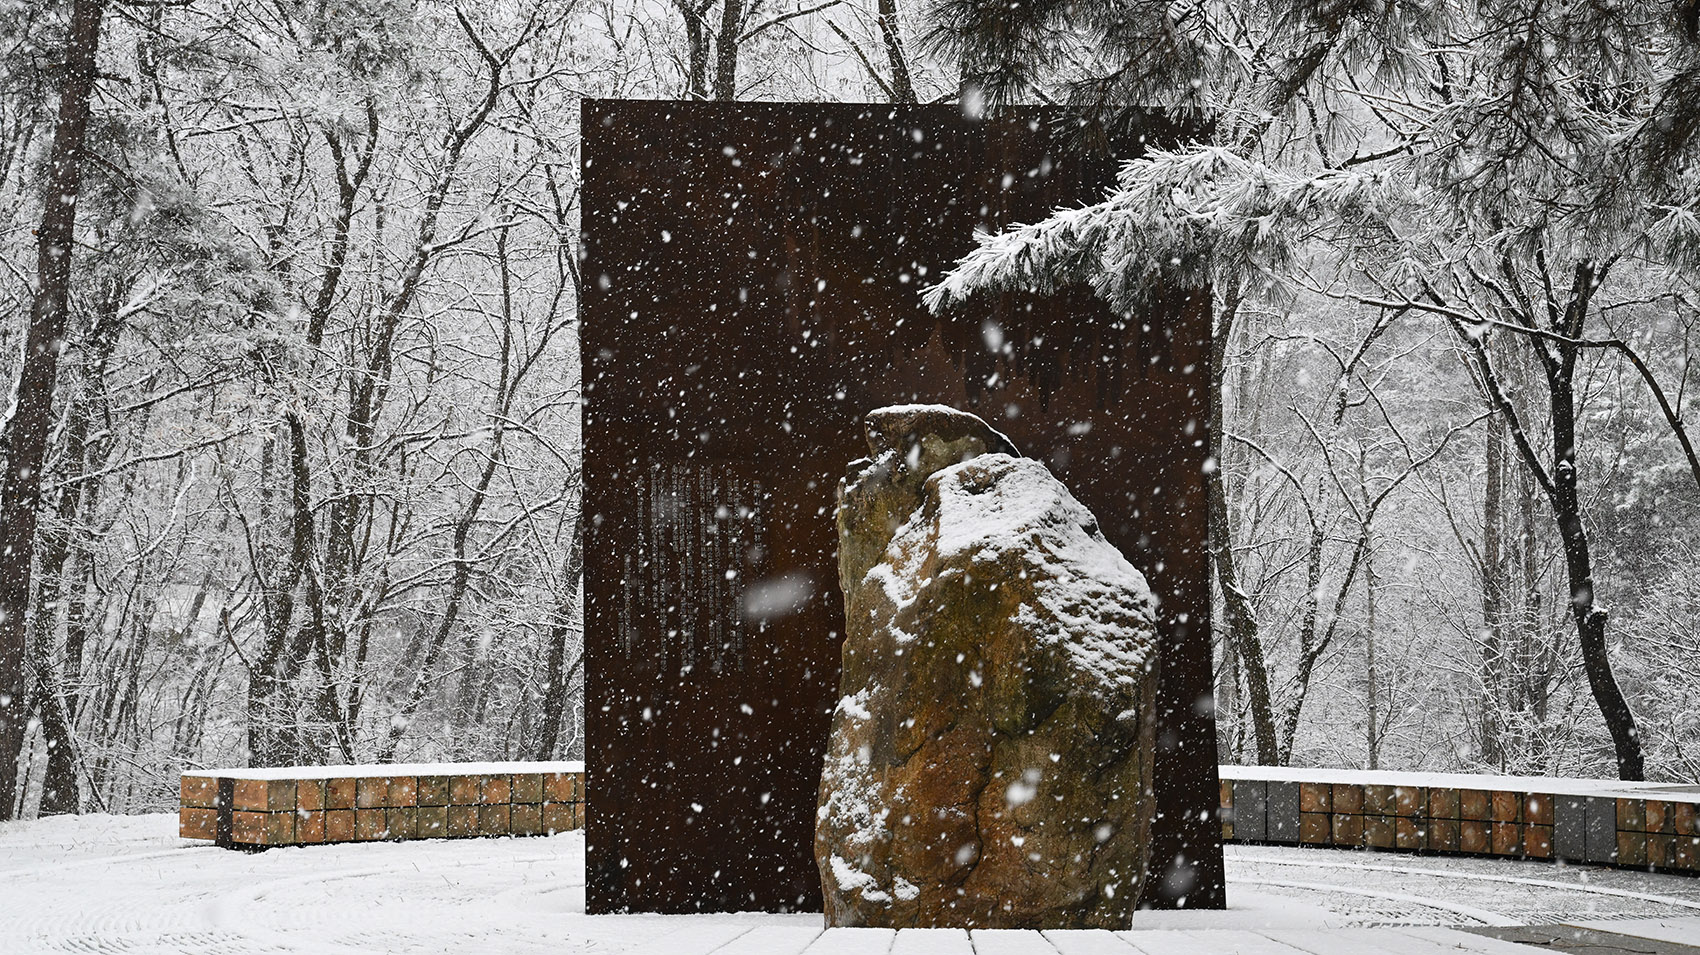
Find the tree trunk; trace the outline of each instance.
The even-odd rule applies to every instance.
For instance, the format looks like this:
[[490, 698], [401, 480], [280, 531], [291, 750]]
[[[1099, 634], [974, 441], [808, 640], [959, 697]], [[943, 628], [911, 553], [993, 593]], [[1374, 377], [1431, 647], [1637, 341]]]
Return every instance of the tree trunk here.
[[1481, 649], [1481, 684], [1480, 715], [1481, 757], [1485, 764], [1504, 769], [1502, 704], [1504, 627], [1504, 592], [1502, 527], [1505, 425], [1502, 416], [1495, 415], [1486, 431], [1486, 483], [1483, 508], [1483, 549], [1481, 558], [1483, 627]]
[[[1379, 769], [1379, 749], [1384, 729], [1381, 713], [1382, 701], [1379, 692], [1380, 674], [1377, 657], [1377, 605], [1376, 578], [1373, 563], [1373, 529], [1367, 518], [1362, 532], [1365, 542], [1362, 559], [1365, 579], [1366, 622], [1365, 627], [1367, 769], [1375, 770]], [[1365, 458], [1361, 453], [1358, 457], [1358, 484], [1365, 514], [1371, 513], [1372, 506], [1368, 491]]]
[[38, 240], [38, 278], [17, 382], [14, 412], [0, 435], [6, 451], [5, 473], [0, 480], [0, 820], [11, 817], [27, 717], [25, 677], [26, 612], [29, 604], [42, 467], [52, 415], [52, 400], [66, 331], [72, 273], [75, 220], [93, 91], [97, 77], [98, 45], [106, 0], [74, 0], [65, 55], [65, 77], [61, 92]]
[[1229, 635], [1245, 674], [1258, 763], [1264, 765], [1277, 765], [1278, 757], [1275, 724], [1269, 686], [1268, 672], [1258, 633], [1258, 622], [1249, 597], [1239, 585], [1232, 546], [1233, 533], [1228, 509], [1223, 451], [1225, 356], [1239, 301], [1231, 295], [1225, 299], [1212, 342], [1212, 389], [1208, 438], [1211, 467], [1207, 468], [1208, 520], [1209, 544], [1217, 580], [1223, 597]]
[[909, 70], [906, 52], [903, 46], [900, 33], [897, 0], [877, 0], [878, 19], [892, 75], [891, 85], [893, 102], [901, 104], [914, 104], [918, 102]]
[[737, 68], [744, 7], [743, 0], [723, 0], [721, 24], [716, 47], [716, 68], [713, 93], [714, 100], [729, 101], [735, 100], [737, 95]]
[[1384, 730], [1380, 714], [1381, 702], [1379, 694], [1380, 673], [1378, 669], [1376, 647], [1376, 585], [1372, 549], [1366, 549], [1364, 559], [1367, 617], [1366, 632], [1367, 746], [1367, 769], [1375, 770], [1379, 769], [1379, 748]]
[[1575, 447], [1575, 412], [1573, 386], [1575, 347], [1561, 346], [1559, 363], [1548, 372], [1554, 460], [1552, 504], [1564, 549], [1572, 609], [1589, 686], [1612, 738], [1619, 779], [1637, 781], [1645, 779], [1644, 756], [1637, 724], [1610, 665], [1607, 642], [1607, 611], [1596, 603], [1589, 540], [1582, 521]]
[[546, 760], [552, 757], [559, 743], [560, 730], [564, 719], [572, 676], [584, 659], [581, 652], [571, 671], [567, 670], [565, 657], [572, 616], [581, 584], [583, 563], [581, 519], [575, 528], [568, 560], [563, 573], [564, 591], [550, 633], [548, 672], [549, 682], [544, 695], [542, 718], [531, 759]]
[[290, 488], [290, 551], [285, 569], [269, 584], [274, 593], [265, 599], [263, 646], [250, 675], [246, 710], [249, 762], [255, 766], [279, 766], [294, 763], [299, 743], [288, 731], [293, 704], [289, 691], [307, 659], [302, 635], [311, 629], [304, 625], [291, 640], [297, 586], [307, 573], [315, 534], [312, 514], [310, 477], [305, 429], [299, 415], [292, 412], [285, 415], [289, 434], [286, 478]]
[[75, 706], [66, 701], [67, 694], [55, 654], [57, 612], [67, 590], [67, 563], [71, 550], [71, 536], [81, 509], [83, 483], [81, 476], [89, 412], [77, 401], [67, 417], [65, 457], [68, 472], [63, 476], [52, 531], [43, 534], [39, 571], [41, 582], [36, 596], [32, 632], [35, 680], [33, 709], [41, 723], [47, 750], [39, 815], [76, 814], [82, 812], [73, 755], [72, 720]]
[[708, 41], [702, 13], [706, 11], [706, 7], [698, 9], [695, 0], [674, 0], [684, 21], [689, 56], [686, 99], [704, 100], [708, 99], [707, 67], [708, 53]]

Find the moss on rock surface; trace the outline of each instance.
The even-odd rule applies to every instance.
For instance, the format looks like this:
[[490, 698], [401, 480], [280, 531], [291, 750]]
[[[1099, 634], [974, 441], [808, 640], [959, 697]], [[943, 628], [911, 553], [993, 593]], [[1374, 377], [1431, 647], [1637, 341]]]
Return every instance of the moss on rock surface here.
[[821, 787], [816, 842], [829, 925], [1049, 928], [1126, 928], [1141, 890], [1150, 817], [1156, 656], [1153, 598], [1142, 575], [1103, 537], [1092, 514], [1039, 462], [1019, 457], [1009, 440], [972, 415], [941, 406], [904, 406], [875, 410], [866, 419], [871, 458], [853, 463], [840, 488], [838, 528], [847, 624], [839, 705], [835, 711]]

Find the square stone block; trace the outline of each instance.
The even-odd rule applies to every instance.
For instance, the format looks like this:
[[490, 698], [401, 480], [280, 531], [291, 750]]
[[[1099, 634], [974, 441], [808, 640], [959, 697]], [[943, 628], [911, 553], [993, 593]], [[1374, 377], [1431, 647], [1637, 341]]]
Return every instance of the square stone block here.
[[422, 807], [429, 806], [447, 806], [450, 802], [450, 777], [444, 776], [424, 776], [417, 779], [417, 805]]
[[1263, 841], [1266, 837], [1267, 801], [1267, 790], [1264, 782], [1255, 780], [1232, 780], [1234, 814], [1233, 824], [1239, 839], [1250, 842]]
[[1426, 802], [1426, 795], [1424, 789], [1420, 787], [1401, 786], [1395, 787], [1394, 800], [1394, 814], [1401, 817], [1412, 818], [1423, 815]]
[[1299, 785], [1294, 782], [1270, 782], [1268, 786], [1268, 796], [1266, 826], [1266, 839], [1272, 842], [1294, 844], [1298, 843], [1299, 803]]
[[577, 800], [580, 792], [578, 774], [568, 773], [550, 773], [545, 776], [545, 801], [566, 803]]
[[1459, 824], [1459, 851], [1466, 853], [1481, 854], [1489, 852], [1491, 848], [1489, 823], [1478, 820], [1461, 820]]
[[1587, 797], [1585, 812], [1585, 850], [1584, 861], [1605, 864], [1616, 862], [1618, 857], [1617, 823], [1618, 811], [1617, 800], [1607, 797]]
[[1522, 828], [1519, 824], [1512, 822], [1494, 822], [1491, 829], [1492, 853], [1498, 855], [1522, 855]]
[[516, 804], [541, 804], [544, 798], [543, 793], [544, 788], [542, 775], [535, 773], [513, 774], [511, 801]]
[[269, 790], [264, 780], [236, 779], [231, 784], [232, 809], [250, 812], [267, 812]]
[[1355, 814], [1337, 813], [1332, 816], [1332, 843], [1337, 846], [1350, 847], [1359, 847], [1363, 845], [1363, 816]]
[[356, 836], [355, 809], [332, 809], [324, 811], [326, 842], [353, 842]]
[[1616, 828], [1621, 832], [1645, 832], [1645, 802], [1639, 799], [1621, 798], [1616, 801]]
[[1456, 789], [1444, 788], [1429, 789], [1428, 812], [1430, 817], [1438, 819], [1460, 819], [1460, 806], [1459, 793]]
[[1548, 825], [1541, 825], [1531, 824], [1524, 827], [1523, 840], [1523, 850], [1526, 855], [1533, 858], [1547, 859], [1552, 857], [1553, 827]]
[[1500, 823], [1513, 823], [1521, 821], [1521, 812], [1523, 800], [1523, 794], [1509, 791], [1493, 791], [1491, 795], [1491, 805], [1492, 821]]
[[1632, 866], [1643, 866], [1648, 864], [1647, 835], [1643, 832], [1619, 831], [1617, 835], [1618, 851], [1617, 863], [1621, 865]]
[[511, 806], [505, 803], [479, 806], [478, 834], [482, 836], [497, 836], [511, 834]]
[[418, 816], [419, 810], [415, 807], [391, 807], [386, 812], [389, 839], [409, 840], [418, 838]]
[[321, 811], [326, 808], [326, 784], [324, 780], [299, 780], [296, 787], [297, 798], [296, 809], [314, 812]]
[[1486, 821], [1490, 818], [1491, 812], [1490, 797], [1486, 791], [1469, 789], [1459, 790], [1460, 818], [1466, 820]]
[[1575, 796], [1558, 796], [1552, 798], [1554, 819], [1552, 847], [1554, 858], [1574, 861], [1587, 859], [1587, 836], [1586, 799]]
[[450, 777], [450, 805], [459, 806], [479, 805], [483, 802], [482, 777], [473, 775], [458, 775]]
[[356, 823], [356, 839], [360, 841], [375, 841], [387, 839], [389, 834], [386, 810], [382, 808], [355, 809]]
[[267, 845], [267, 828], [269, 813], [243, 810], [236, 810], [231, 813], [231, 840], [239, 844], [257, 846]]
[[453, 805], [448, 808], [447, 831], [450, 838], [465, 838], [477, 835], [479, 822], [478, 814], [480, 807], [468, 805]]
[[233, 786], [233, 809], [261, 812], [274, 812], [291, 811], [298, 807], [294, 780], [264, 780], [236, 779]]
[[1300, 842], [1304, 844], [1326, 845], [1330, 840], [1330, 818], [1328, 814], [1317, 812], [1300, 812]]
[[1225, 808], [1232, 807], [1232, 780], [1227, 778], [1219, 778], [1219, 806]]
[[1418, 819], [1400, 816], [1394, 818], [1395, 832], [1395, 844], [1397, 848], [1404, 850], [1416, 850], [1423, 847], [1423, 825]]
[[384, 808], [389, 804], [389, 780], [385, 777], [362, 777], [357, 779], [357, 790], [356, 809]]
[[1689, 803], [1677, 803], [1674, 808], [1674, 830], [1677, 835], [1695, 836], [1700, 834], [1700, 806]]
[[330, 810], [351, 810], [355, 808], [356, 794], [356, 780], [350, 777], [328, 779], [326, 783], [325, 807]]
[[1234, 826], [1231, 821], [1223, 821], [1221, 825], [1221, 838], [1225, 841], [1235, 841]]
[[552, 834], [569, 831], [576, 828], [574, 820], [574, 804], [565, 802], [549, 802], [542, 805], [542, 821], [543, 829], [546, 834]]
[[1647, 835], [1646, 844], [1647, 865], [1667, 870], [1675, 867], [1675, 844], [1676, 836], [1662, 833], [1651, 833]]
[[511, 802], [511, 778], [505, 774], [482, 776], [482, 803], [486, 805], [506, 804]]
[[185, 775], [180, 777], [180, 805], [184, 807], [214, 809], [217, 805], [218, 780], [213, 777], [191, 776]]
[[1674, 832], [1674, 818], [1673, 805], [1661, 800], [1646, 800], [1644, 813], [1645, 831], [1649, 833], [1667, 833]]
[[1393, 815], [1396, 803], [1394, 787], [1386, 785], [1365, 785], [1363, 789], [1364, 797], [1363, 812], [1366, 816], [1375, 815]]
[[1367, 847], [1385, 849], [1396, 848], [1396, 834], [1393, 816], [1387, 815], [1365, 815], [1364, 820], [1364, 843]]
[[511, 832], [517, 836], [532, 836], [541, 834], [543, 830], [542, 819], [542, 806], [538, 804], [516, 804], [512, 806], [510, 821]]
[[440, 806], [423, 806], [418, 808], [417, 837], [422, 838], [443, 838], [448, 835], [447, 818], [448, 807]]
[[296, 814], [295, 835], [297, 843], [310, 844], [322, 843], [326, 841], [326, 813], [322, 810], [298, 810]]
[[1431, 819], [1428, 824], [1426, 848], [1438, 852], [1455, 853], [1460, 851], [1460, 822], [1455, 819]]
[[1331, 788], [1333, 812], [1362, 815], [1364, 811], [1365, 802], [1363, 786], [1354, 784], [1334, 784]]
[[410, 776], [390, 777], [388, 806], [399, 808], [409, 808], [417, 806], [418, 782], [417, 777]]
[[[1332, 811], [1331, 786], [1325, 783], [1300, 783], [1300, 813], [1328, 813]], [[1301, 820], [1301, 842], [1303, 825]]]
[[1675, 868], [1686, 871], [1700, 871], [1700, 836], [1675, 836], [1673, 852]]
[[587, 803], [582, 800], [572, 803], [572, 820], [574, 829], [581, 829], [585, 827], [587, 808]]
[[218, 815], [216, 809], [187, 806], [179, 809], [179, 834], [181, 838], [212, 840], [217, 838]]
[[1547, 794], [1535, 793], [1528, 793], [1524, 799], [1524, 821], [1532, 825], [1551, 826], [1555, 824], [1555, 798]]

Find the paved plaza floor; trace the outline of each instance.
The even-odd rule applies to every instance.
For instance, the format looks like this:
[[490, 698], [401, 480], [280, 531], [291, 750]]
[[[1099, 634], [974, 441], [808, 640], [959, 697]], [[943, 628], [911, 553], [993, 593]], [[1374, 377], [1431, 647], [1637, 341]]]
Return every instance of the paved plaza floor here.
[[545, 838], [350, 844], [240, 853], [179, 839], [174, 815], [64, 818], [0, 825], [0, 953], [95, 952], [154, 953], [436, 953], [510, 955], [581, 953], [762, 955], [920, 953], [1071, 955], [1439, 955], [1443, 952], [1518, 955], [1544, 950], [1589, 955], [1700, 955], [1700, 878], [1531, 862], [1247, 846], [1228, 848], [1229, 911], [1142, 913], [1127, 932], [998, 932], [821, 930], [819, 915], [585, 916], [582, 835], [578, 832]]

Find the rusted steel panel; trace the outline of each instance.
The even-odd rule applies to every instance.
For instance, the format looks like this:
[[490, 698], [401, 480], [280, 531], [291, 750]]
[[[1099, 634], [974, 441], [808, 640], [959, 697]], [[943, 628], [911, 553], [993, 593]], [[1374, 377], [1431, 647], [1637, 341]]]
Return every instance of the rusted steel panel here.
[[[1036, 110], [979, 122], [950, 107], [585, 101], [583, 166], [587, 699], [589, 795], [588, 903], [591, 911], [819, 910], [820, 896], [811, 852], [816, 792], [838, 673], [843, 614], [835, 567], [834, 490], [848, 462], [865, 453], [858, 422], [867, 409], [898, 402], [941, 402], [979, 413], [1052, 469], [1099, 518], [1106, 533], [1148, 577], [1162, 600], [1165, 641], [1151, 903], [1185, 893], [1187, 907], [1222, 905], [1209, 642], [1203, 430], [1208, 417], [1208, 298], [1158, 294], [1150, 311], [1120, 318], [1085, 291], [1046, 297], [1008, 295], [970, 312], [938, 319], [922, 307], [919, 292], [973, 246], [973, 235], [1100, 197], [1116, 163], [1074, 148], [1057, 115]], [[1177, 129], [1155, 118], [1141, 141], [1175, 141]]]

